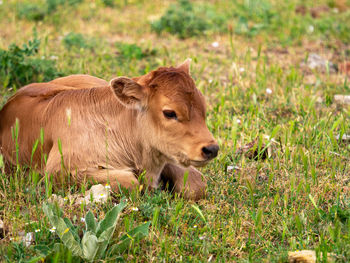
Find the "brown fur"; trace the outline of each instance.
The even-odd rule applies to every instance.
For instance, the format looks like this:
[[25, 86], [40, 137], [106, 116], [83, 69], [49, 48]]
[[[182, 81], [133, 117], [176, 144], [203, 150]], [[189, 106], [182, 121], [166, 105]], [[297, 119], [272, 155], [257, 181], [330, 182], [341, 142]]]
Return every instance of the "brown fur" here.
[[[205, 124], [205, 103], [202, 95], [189, 75], [189, 63], [185, 63], [176, 68], [161, 68], [143, 76], [131, 79], [124, 77], [115, 78], [109, 83], [101, 79], [86, 75], [74, 75], [53, 80], [47, 83], [33, 83], [22, 88], [8, 101], [0, 112], [0, 149], [7, 164], [15, 165], [17, 157], [19, 163], [50, 174], [73, 175], [77, 180], [92, 179], [100, 183], [110, 182], [113, 188], [117, 189], [118, 184], [130, 189], [138, 184], [137, 178], [141, 171], [146, 170], [146, 182], [149, 187], [156, 188], [162, 178], [172, 184], [176, 192], [185, 192], [186, 197], [196, 199], [203, 197], [206, 183], [200, 172], [190, 165], [200, 166], [210, 161], [202, 154], [202, 148], [216, 143]], [[18, 140], [18, 158], [13, 135], [16, 119], [19, 125]], [[35, 141], [39, 140], [41, 128], [44, 132], [44, 142], [40, 143], [32, 158], [32, 151]], [[167, 119], [163, 113], [164, 109], [176, 111], [177, 119]], [[183, 177], [185, 170], [189, 171], [188, 183], [184, 190]], [[59, 148], [60, 143], [62, 147], [62, 157]]]

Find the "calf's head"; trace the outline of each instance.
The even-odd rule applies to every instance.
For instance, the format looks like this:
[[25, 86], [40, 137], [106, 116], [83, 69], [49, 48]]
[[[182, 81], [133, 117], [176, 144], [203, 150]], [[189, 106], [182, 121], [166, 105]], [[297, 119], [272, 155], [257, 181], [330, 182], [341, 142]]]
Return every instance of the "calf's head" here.
[[189, 73], [189, 64], [190, 60], [186, 60], [184, 63], [177, 67], [162, 67], [143, 76], [131, 79], [125, 77], [121, 77], [111, 80], [110, 85], [120, 102], [127, 107], [136, 109], [140, 111], [138, 120], [143, 128], [142, 132], [144, 137], [151, 145], [168, 158], [168, 161], [186, 166], [192, 165], [197, 166], [201, 166], [217, 156], [219, 147], [207, 127], [205, 122], [206, 108], [204, 98], [200, 91], [196, 87], [194, 82]]

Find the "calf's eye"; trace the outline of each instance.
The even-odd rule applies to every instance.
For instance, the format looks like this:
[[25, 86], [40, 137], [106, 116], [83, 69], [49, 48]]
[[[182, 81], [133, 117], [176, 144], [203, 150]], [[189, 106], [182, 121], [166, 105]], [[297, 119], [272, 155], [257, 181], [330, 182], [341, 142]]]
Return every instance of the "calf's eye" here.
[[164, 110], [163, 113], [164, 117], [168, 119], [173, 119], [177, 120], [177, 116], [175, 111], [169, 110]]

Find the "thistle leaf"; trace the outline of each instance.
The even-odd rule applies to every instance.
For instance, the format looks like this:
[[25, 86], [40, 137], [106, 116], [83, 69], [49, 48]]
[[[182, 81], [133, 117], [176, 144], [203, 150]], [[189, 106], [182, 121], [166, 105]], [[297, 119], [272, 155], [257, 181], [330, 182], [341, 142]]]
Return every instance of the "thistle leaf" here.
[[89, 231], [87, 231], [84, 235], [82, 241], [82, 245], [83, 255], [86, 260], [91, 262], [92, 261], [95, 259], [97, 251], [98, 251], [99, 247], [98, 241], [96, 236], [95, 236], [93, 232]]
[[86, 214], [85, 220], [86, 226], [86, 230], [88, 231], [92, 231], [90, 232], [96, 233], [96, 221], [94, 216], [92, 212], [90, 211]]
[[106, 230], [111, 227], [116, 225], [118, 219], [121, 211], [125, 208], [126, 204], [126, 202], [122, 201], [122, 202], [113, 208], [108, 212], [103, 220], [98, 223], [96, 230], [96, 236], [99, 238], [100, 235]]
[[80, 244], [80, 238], [79, 241], [75, 240], [74, 235], [73, 237], [72, 231], [67, 225], [63, 219], [58, 217], [54, 215], [52, 207], [48, 204], [44, 204], [43, 206], [43, 210], [45, 214], [48, 218], [50, 222], [56, 229], [56, 231], [64, 245], [70, 250], [71, 250], [73, 255], [82, 257], [82, 250]]

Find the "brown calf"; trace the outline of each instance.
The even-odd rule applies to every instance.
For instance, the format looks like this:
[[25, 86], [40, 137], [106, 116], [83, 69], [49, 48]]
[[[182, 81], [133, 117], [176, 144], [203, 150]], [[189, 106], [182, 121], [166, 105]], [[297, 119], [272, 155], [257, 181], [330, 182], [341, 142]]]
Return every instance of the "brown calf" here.
[[[5, 105], [0, 112], [0, 149], [7, 165], [28, 165], [41, 172], [52, 174], [71, 174], [77, 180], [89, 179], [102, 183], [110, 182], [113, 189], [117, 189], [118, 184], [128, 189], [138, 185], [138, 175], [146, 169], [146, 184], [152, 188], [157, 188], [161, 180], [169, 182], [177, 193], [184, 191], [186, 198], [197, 199], [202, 198], [205, 192], [206, 180], [193, 166], [202, 166], [217, 155], [219, 147], [205, 124], [205, 104], [203, 96], [197, 88], [189, 73], [189, 59], [177, 67], [163, 67], [137, 78], [118, 77], [108, 82], [98, 78], [86, 75], [74, 75], [53, 80], [47, 83], [34, 83], [21, 88]], [[32, 155], [33, 147], [43, 132], [45, 138]], [[184, 172], [189, 170], [187, 183], [184, 189]], [[19, 129], [16, 136], [16, 122]], [[16, 141], [19, 146], [16, 153]]]

